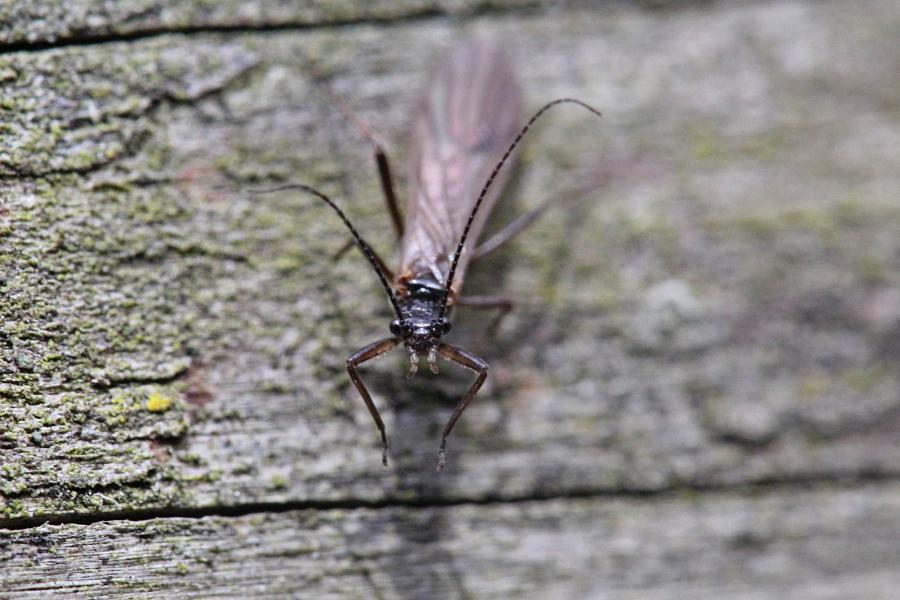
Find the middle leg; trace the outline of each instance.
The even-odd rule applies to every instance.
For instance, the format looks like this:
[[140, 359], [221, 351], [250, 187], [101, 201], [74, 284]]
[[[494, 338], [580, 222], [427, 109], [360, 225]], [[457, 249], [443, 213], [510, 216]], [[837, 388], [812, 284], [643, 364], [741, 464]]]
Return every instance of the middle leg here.
[[488, 332], [491, 336], [495, 335], [502, 319], [515, 307], [515, 302], [505, 296], [490, 295], [488, 296], [470, 296], [466, 297], [462, 296], [456, 299], [455, 304], [459, 306], [466, 306], [483, 309], [497, 309], [498, 311], [494, 319], [488, 327]]

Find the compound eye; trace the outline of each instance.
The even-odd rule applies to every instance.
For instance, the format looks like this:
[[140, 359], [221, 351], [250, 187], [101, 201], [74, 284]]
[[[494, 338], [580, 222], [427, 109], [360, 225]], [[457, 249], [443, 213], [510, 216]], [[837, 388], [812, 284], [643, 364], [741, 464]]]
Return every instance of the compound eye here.
[[401, 327], [400, 320], [396, 319], [391, 322], [389, 327], [391, 334], [395, 336], [400, 336], [402, 328]]
[[443, 334], [444, 334], [448, 333], [451, 329], [451, 323], [445, 316], [442, 320], [442, 330]]

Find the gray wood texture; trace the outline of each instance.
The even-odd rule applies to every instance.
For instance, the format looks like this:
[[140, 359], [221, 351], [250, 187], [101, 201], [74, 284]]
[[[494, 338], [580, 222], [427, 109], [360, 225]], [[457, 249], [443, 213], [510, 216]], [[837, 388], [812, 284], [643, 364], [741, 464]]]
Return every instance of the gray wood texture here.
[[326, 598], [623, 598], [627, 599], [740, 598], [893, 599], [900, 581], [896, 566], [897, 522], [900, 517], [900, 486], [891, 484], [842, 489], [783, 489], [760, 493], [671, 494], [648, 498], [592, 498], [432, 507], [270, 512], [238, 517], [170, 518], [141, 521], [109, 521], [86, 525], [49, 525], [1, 534], [0, 547], [6, 589], [18, 598], [83, 595], [95, 598], [134, 597], [239, 598], [248, 596]]
[[[325, 597], [889, 597], [900, 561], [900, 201], [899, 6], [894, 2], [786, 2], [699, 4], [544, 5], [536, 2], [410, 3], [195, 3], [174, 2], [12, 3], [0, 13], [0, 596], [81, 595], [287, 595]], [[349, 352], [386, 333], [390, 313], [373, 276], [358, 256], [330, 260], [347, 237], [329, 210], [300, 195], [253, 196], [244, 190], [296, 179], [331, 191], [384, 256], [394, 248], [369, 150], [310, 75], [315, 68], [385, 139], [403, 187], [408, 118], [433, 58], [465, 34], [498, 36], [519, 67], [528, 108], [563, 94], [588, 100], [605, 112], [601, 122], [571, 107], [558, 109], [528, 137], [512, 185], [492, 221], [496, 227], [552, 196], [560, 207], [467, 275], [468, 292], [508, 294], [521, 300], [493, 340], [481, 333], [491, 317], [460, 309], [451, 341], [485, 356], [493, 366], [487, 385], [456, 428], [442, 476], [433, 472], [440, 429], [470, 378], [450, 366], [407, 383], [402, 352], [363, 371], [389, 427], [391, 468], [381, 468], [376, 430], [342, 367]]]

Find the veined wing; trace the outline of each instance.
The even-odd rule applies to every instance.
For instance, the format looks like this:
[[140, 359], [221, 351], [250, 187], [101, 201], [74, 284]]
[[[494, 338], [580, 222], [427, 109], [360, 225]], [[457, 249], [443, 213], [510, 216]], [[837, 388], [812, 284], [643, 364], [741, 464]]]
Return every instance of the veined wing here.
[[[492, 170], [520, 127], [521, 94], [506, 55], [499, 47], [484, 40], [473, 40], [454, 47], [435, 68], [414, 120], [410, 162], [409, 195], [399, 274], [400, 283], [415, 278], [432, 278], [441, 283], [446, 279], [451, 258], [476, 199]], [[509, 169], [508, 165], [498, 176], [484, 201], [474, 223], [454, 279], [454, 289], [459, 290], [474, 245], [501, 191]]]

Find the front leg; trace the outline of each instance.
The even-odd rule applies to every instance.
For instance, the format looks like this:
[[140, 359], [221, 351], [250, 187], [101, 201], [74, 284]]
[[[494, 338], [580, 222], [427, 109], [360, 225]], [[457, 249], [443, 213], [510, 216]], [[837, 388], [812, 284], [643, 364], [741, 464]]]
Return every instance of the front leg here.
[[470, 353], [442, 342], [438, 347], [438, 351], [448, 359], [476, 372], [477, 376], [469, 389], [457, 405], [442, 433], [437, 467], [437, 471], [442, 471], [445, 463], [445, 450], [447, 438], [459, 418], [480, 388], [487, 377], [489, 366], [484, 360]]
[[358, 374], [357, 367], [363, 363], [379, 356], [391, 350], [400, 342], [399, 338], [392, 337], [383, 339], [368, 345], [360, 349], [347, 358], [346, 364], [350, 378], [364, 401], [380, 433], [383, 445], [382, 461], [384, 466], [388, 466], [387, 455], [387, 441], [385, 427], [376, 407], [373, 402], [369, 393]]

